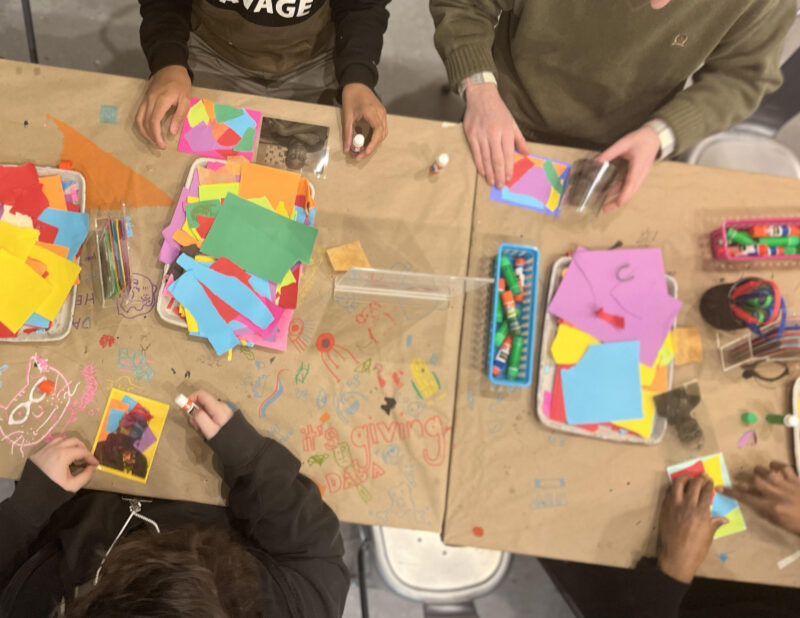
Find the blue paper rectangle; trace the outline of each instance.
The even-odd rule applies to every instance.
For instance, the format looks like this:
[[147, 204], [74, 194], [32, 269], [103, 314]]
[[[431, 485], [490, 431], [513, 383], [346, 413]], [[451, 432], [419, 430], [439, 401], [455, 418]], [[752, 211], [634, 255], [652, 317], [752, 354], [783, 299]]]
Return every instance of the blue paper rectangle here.
[[48, 208], [39, 215], [39, 221], [57, 228], [58, 230], [54, 243], [68, 248], [68, 259], [73, 260], [87, 236], [89, 227], [89, 214]]
[[714, 496], [712, 503], [711, 514], [712, 517], [724, 517], [731, 511], [739, 506], [737, 501], [727, 496], [717, 492]]
[[644, 418], [639, 367], [639, 341], [630, 341], [591, 345], [578, 363], [572, 368], [562, 370], [561, 375], [566, 417], [568, 424], [589, 424], [640, 419]]
[[32, 326], [43, 329], [47, 329], [50, 325], [50, 321], [36, 313], [34, 313], [26, 320], [25, 325]]
[[107, 432], [112, 433], [118, 428], [120, 422], [124, 415], [124, 411], [110, 408], [105, 429]]
[[138, 402], [134, 399], [131, 397], [127, 395], [125, 395], [122, 399], [121, 401], [127, 405], [128, 405], [128, 409], [131, 410], [136, 406]]

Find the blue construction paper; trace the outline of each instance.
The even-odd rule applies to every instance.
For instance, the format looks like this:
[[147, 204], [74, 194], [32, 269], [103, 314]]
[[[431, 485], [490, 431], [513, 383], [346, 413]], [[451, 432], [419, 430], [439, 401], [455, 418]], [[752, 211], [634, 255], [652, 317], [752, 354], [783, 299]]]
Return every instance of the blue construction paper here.
[[217, 354], [222, 354], [239, 344], [239, 340], [228, 325], [217, 312], [206, 293], [193, 273], [187, 272], [182, 275], [168, 288], [173, 297], [190, 312], [197, 322], [200, 329], [210, 342]]
[[118, 113], [118, 109], [116, 106], [108, 105], [100, 105], [99, 119], [101, 123], [110, 124], [117, 124]]
[[130, 410], [131, 410], [136, 406], [138, 402], [134, 399], [131, 397], [127, 395], [126, 395], [120, 400], [124, 403], [128, 405], [129, 409]]
[[248, 128], [255, 130], [256, 126], [255, 120], [247, 113], [242, 112], [240, 116], [224, 121], [228, 127], [236, 132], [239, 136], [243, 136]]
[[125, 412], [121, 410], [114, 409], [110, 409], [108, 415], [107, 422], [105, 430], [110, 433], [113, 433], [118, 427], [120, 422], [123, 417]]
[[89, 219], [88, 214], [47, 208], [39, 216], [39, 220], [59, 229], [56, 237], [54, 243], [68, 248], [69, 249], [67, 258], [73, 261], [88, 233], [89, 225]]
[[716, 492], [712, 501], [711, 514], [712, 517], [724, 517], [731, 511], [739, 506], [737, 501], [729, 497], [718, 492]]
[[274, 300], [274, 295], [269, 282], [254, 275], [251, 275], [249, 281], [250, 286], [261, 296], [270, 300]]
[[591, 345], [573, 368], [561, 370], [561, 376], [567, 424], [588, 424], [639, 419], [643, 419], [642, 395], [639, 368], [639, 341], [630, 341]]
[[273, 320], [272, 314], [263, 302], [243, 283], [236, 278], [212, 270], [207, 263], [197, 262], [185, 254], [181, 254], [176, 263], [187, 271], [192, 272], [200, 282], [214, 294], [244, 317], [260, 328], [266, 328]]
[[44, 329], [48, 328], [50, 324], [50, 321], [35, 312], [26, 320], [25, 325], [32, 326]]

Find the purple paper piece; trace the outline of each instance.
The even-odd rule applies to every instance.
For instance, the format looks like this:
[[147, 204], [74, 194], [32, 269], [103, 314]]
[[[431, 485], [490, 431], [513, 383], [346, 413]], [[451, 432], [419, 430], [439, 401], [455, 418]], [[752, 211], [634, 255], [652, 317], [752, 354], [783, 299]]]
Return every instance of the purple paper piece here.
[[194, 127], [190, 128], [185, 135], [186, 141], [191, 151], [197, 154], [203, 154], [215, 151], [221, 147], [213, 137], [212, 129], [210, 125], [204, 123], [200, 123]]
[[526, 172], [522, 176], [515, 184], [509, 187], [510, 192], [530, 196], [540, 201], [545, 205], [548, 200], [550, 195], [551, 187], [546, 174], [543, 168], [538, 166], [533, 166]]
[[[590, 251], [579, 247], [573, 255], [573, 260], [555, 294], [548, 311], [605, 343], [636, 340], [640, 342], [640, 362], [652, 367], [682, 303], [668, 294], [662, 256], [660, 249], [620, 249], [609, 251]], [[625, 319], [625, 328], [618, 328], [595, 315], [599, 309]]]
[[195, 168], [189, 188], [187, 196], [192, 197], [199, 198], [199, 175], [197, 170]]
[[180, 246], [172, 237], [174, 231], [182, 227], [186, 218], [185, 209], [186, 199], [190, 191], [184, 188], [181, 193], [170, 223], [162, 232], [164, 239], [158, 258], [162, 263], [169, 264], [173, 263], [177, 258], [180, 253]]
[[136, 448], [139, 452], [143, 452], [151, 445], [156, 442], [157, 438], [152, 431], [148, 425], [142, 435], [138, 440], [133, 443], [134, 448]]

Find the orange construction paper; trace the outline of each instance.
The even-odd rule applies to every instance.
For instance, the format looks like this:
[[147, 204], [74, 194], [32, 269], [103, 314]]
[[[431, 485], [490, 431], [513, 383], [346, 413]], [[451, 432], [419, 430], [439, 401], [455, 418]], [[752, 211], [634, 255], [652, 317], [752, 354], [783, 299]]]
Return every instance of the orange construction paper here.
[[109, 153], [103, 150], [72, 127], [48, 114], [48, 119], [52, 120], [63, 134], [61, 161], [71, 161], [74, 169], [81, 172], [85, 176], [87, 189], [86, 208], [102, 210], [119, 209], [121, 202], [125, 201], [127, 209], [145, 206], [171, 206], [175, 203], [169, 195]]
[[654, 380], [647, 386], [647, 389], [655, 393], [664, 393], [669, 389], [668, 380], [668, 366], [661, 366], [656, 369]]
[[50, 208], [61, 210], [67, 210], [66, 202], [61, 183], [61, 177], [56, 175], [56, 176], [39, 177], [39, 182], [47, 200]]
[[243, 162], [241, 170], [241, 178], [239, 188], [239, 197], [246, 199], [262, 197], [266, 197], [277, 212], [280, 202], [284, 202], [284, 206], [287, 211], [292, 210], [298, 190], [301, 177], [297, 173], [259, 165], [247, 162]]
[[30, 258], [25, 259], [27, 265], [31, 268], [41, 277], [45, 277], [47, 270], [46, 265], [42, 262]]
[[173, 233], [172, 237], [179, 245], [184, 246], [196, 245], [199, 246], [198, 241], [190, 235], [181, 229], [176, 229]]
[[60, 256], [60, 257], [67, 258], [69, 250], [69, 248], [64, 246], [38, 241], [35, 244], [35, 245], [52, 252]]

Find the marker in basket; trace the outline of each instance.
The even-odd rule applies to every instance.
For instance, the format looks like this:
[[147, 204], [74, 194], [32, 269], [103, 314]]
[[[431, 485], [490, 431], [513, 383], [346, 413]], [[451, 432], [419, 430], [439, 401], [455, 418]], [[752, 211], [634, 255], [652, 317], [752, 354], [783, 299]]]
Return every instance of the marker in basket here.
[[505, 339], [509, 332], [509, 323], [507, 319], [503, 319], [502, 323], [496, 330], [494, 342], [494, 347], [496, 348], [500, 347]]
[[519, 374], [519, 370], [524, 342], [523, 336], [515, 336], [512, 341], [511, 350], [509, 358], [507, 373], [507, 378], [511, 380], [516, 380]]
[[509, 326], [510, 331], [514, 335], [521, 335], [521, 326], [519, 321], [516, 307], [512, 293], [509, 289], [501, 294], [503, 306]]
[[520, 288], [524, 294], [525, 282], [525, 276], [524, 269], [526, 260], [522, 257], [517, 257], [514, 261], [514, 271], [518, 281]]
[[513, 294], [513, 298], [518, 301], [523, 301], [523, 293], [516, 276], [510, 260], [507, 256], [503, 255], [501, 258], [501, 271], [506, 281], [507, 286]]
[[508, 335], [500, 347], [494, 359], [492, 369], [492, 374], [495, 376], [500, 376], [504, 371], [508, 361], [512, 346], [512, 336]]
[[770, 237], [777, 237], [800, 236], [800, 225], [784, 224], [786, 225], [756, 225], [751, 227], [749, 231], [752, 236], [757, 238]]
[[431, 165], [429, 169], [429, 173], [433, 175], [437, 174], [445, 167], [449, 164], [450, 160], [448, 153], [441, 153]]
[[356, 133], [353, 138], [351, 145], [350, 152], [355, 155], [359, 154], [363, 149], [365, 142], [365, 136], [360, 133]]
[[174, 400], [175, 404], [188, 416], [191, 416], [192, 414], [197, 408], [196, 404], [183, 394], [178, 394]]
[[504, 320], [504, 316], [502, 302], [502, 294], [506, 289], [506, 281], [502, 276], [498, 281], [498, 297], [496, 305], [496, 312], [495, 319], [497, 324], [501, 324]]

